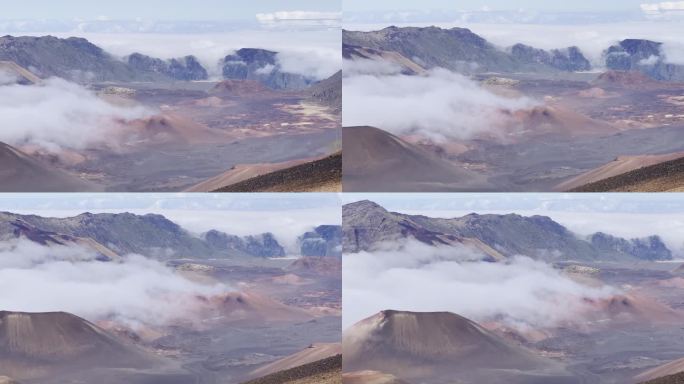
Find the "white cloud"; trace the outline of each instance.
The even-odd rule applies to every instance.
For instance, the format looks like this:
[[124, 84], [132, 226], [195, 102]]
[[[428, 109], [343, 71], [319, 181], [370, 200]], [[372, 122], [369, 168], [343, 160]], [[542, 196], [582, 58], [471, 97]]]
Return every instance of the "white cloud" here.
[[355, 59], [351, 60], [343, 60], [343, 70], [345, 78], [358, 75], [396, 75], [402, 73], [402, 68], [398, 64], [382, 60], [362, 59]]
[[179, 275], [163, 264], [139, 255], [128, 255], [117, 261], [107, 262], [97, 261], [94, 252], [78, 246], [44, 246], [25, 240], [0, 243], [0, 301], [0, 309], [12, 311], [37, 312], [66, 311], [91, 320], [115, 319], [128, 324], [145, 324], [160, 325], [178, 318], [193, 319], [192, 306], [196, 296], [210, 296], [230, 290], [222, 284], [206, 285], [193, 282]]
[[283, 71], [298, 74], [320, 80], [324, 79], [331, 76], [342, 68], [342, 60], [340, 56], [340, 47], [333, 49], [296, 49], [280, 52], [277, 56], [278, 61]]
[[[267, 75], [271, 73], [272, 73], [275, 68], [275, 66], [270, 64], [258, 69], [254, 72], [258, 73], [256, 74]], [[242, 63], [243, 65], [245, 64], [243, 63]]]
[[19, 79], [17, 75], [11, 72], [0, 69], [0, 86], [9, 85], [16, 83], [18, 79]]
[[665, 42], [661, 47], [661, 51], [664, 56], [664, 61], [667, 63], [679, 65], [684, 65], [684, 43], [678, 42]]
[[646, 59], [641, 59], [643, 60], [639, 61], [639, 65], [650, 66], [650, 65], [654, 65], [659, 62], [659, 57], [655, 55], [652, 55]]
[[260, 13], [256, 14], [257, 20], [262, 23], [282, 21], [303, 20], [335, 20], [340, 21], [342, 16], [341, 12], [329, 12], [307, 11], [277, 11], [279, 12], [265, 13]]
[[675, 11], [684, 11], [684, 1], [676, 1], [674, 2], [646, 3], [640, 5], [641, 10], [646, 14], [650, 16], [654, 15], [659, 16]]
[[549, 265], [523, 256], [516, 257], [505, 263], [495, 263], [472, 261], [476, 252], [464, 247], [433, 247], [410, 241], [402, 249], [346, 254], [343, 266], [343, 329], [384, 309], [419, 311], [449, 311], [477, 321], [501, 320], [514, 327], [546, 327], [581, 320], [581, 314], [588, 309], [584, 298], [597, 299], [607, 297], [617, 292], [609, 287], [588, 287], [571, 280]]
[[123, 107], [106, 102], [90, 91], [78, 85], [61, 79], [54, 78], [46, 80], [40, 85], [32, 86], [10, 85], [0, 86], [0, 140], [12, 145], [35, 144], [50, 150], [57, 150], [62, 148], [81, 149], [96, 145], [117, 143], [124, 130], [125, 122], [145, 117], [151, 115], [151, 111], [141, 107]]
[[509, 125], [509, 118], [505, 111], [514, 111], [529, 108], [539, 104], [528, 98], [509, 98], [497, 95], [479, 86], [479, 84], [459, 74], [441, 69], [436, 69], [423, 76], [394, 75], [386, 76], [361, 75], [357, 76], [346, 76], [343, 85], [343, 124], [347, 126], [368, 125], [377, 127], [396, 134], [408, 134], [417, 133], [438, 141], [446, 138], [467, 139], [480, 134], [505, 135], [504, 129]]

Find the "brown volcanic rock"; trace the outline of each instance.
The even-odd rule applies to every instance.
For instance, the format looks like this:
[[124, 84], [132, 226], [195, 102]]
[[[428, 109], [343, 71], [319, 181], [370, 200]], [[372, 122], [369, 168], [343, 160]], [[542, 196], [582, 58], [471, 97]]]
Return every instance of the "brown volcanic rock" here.
[[658, 378], [643, 382], [640, 384], [680, 384], [684, 383], [684, 372], [680, 372], [678, 373]]
[[573, 178], [558, 185], [554, 189], [558, 191], [565, 191], [581, 187], [588, 184], [598, 182], [602, 180], [617, 176], [639, 169], [682, 158], [684, 158], [684, 152], [678, 152], [669, 154], [655, 155], [621, 156], [607, 164], [584, 173]]
[[[341, 191], [342, 185], [342, 153], [338, 152], [324, 158], [299, 164], [243, 180], [217, 189], [212, 192], [330, 192]], [[227, 173], [224, 177], [231, 178]]]
[[338, 355], [279, 372], [243, 383], [244, 384], [342, 384], [342, 375], [341, 371], [342, 365], [342, 355]]
[[15, 148], [0, 142], [0, 191], [5, 192], [76, 192], [99, 191], [101, 188], [89, 182], [55, 168], [49, 166], [22, 152]]
[[252, 164], [237, 165], [225, 172], [202, 182], [185, 190], [188, 192], [210, 192], [248, 180], [282, 170], [297, 166], [315, 160], [309, 159], [299, 159], [276, 163]]
[[486, 189], [482, 184], [482, 178], [459, 164], [450, 162], [419, 146], [408, 142], [390, 133], [374, 127], [343, 127], [343, 184], [345, 192], [364, 191], [379, 192], [383, 191], [404, 192], [440, 189], [448, 190], [452, 184], [454, 189], [467, 189], [468, 184], [473, 184], [473, 189]]
[[573, 192], [679, 192], [684, 191], [684, 157], [675, 160], [667, 161], [653, 165], [644, 167], [611, 177], [577, 187], [571, 190]]
[[105, 368], [141, 368], [155, 365], [157, 360], [131, 345], [125, 344], [91, 323], [74, 315], [60, 312], [50, 313], [23, 313], [0, 311], [0, 371], [20, 380], [47, 376], [62, 373], [66, 374], [84, 369]]
[[636, 376], [634, 378], [643, 384], [679, 384], [684, 383], [684, 358], [682, 358], [648, 370]]
[[307, 348], [301, 351], [270, 363], [258, 368], [249, 374], [253, 377], [261, 377], [282, 371], [302, 366], [311, 363], [326, 359], [334, 356], [341, 355], [342, 351], [341, 343], [323, 343], [321, 344], [313, 344]]
[[464, 382], [486, 382], [490, 380], [497, 382], [516, 382], [521, 374], [544, 371], [550, 382], [571, 382], [556, 363], [534, 355], [526, 349], [511, 344], [473, 322], [460, 316], [448, 312], [421, 313], [394, 311], [384, 311], [358, 323], [345, 332], [343, 338], [344, 372], [370, 370], [389, 373], [403, 379], [423, 382], [440, 378], [460, 379]]

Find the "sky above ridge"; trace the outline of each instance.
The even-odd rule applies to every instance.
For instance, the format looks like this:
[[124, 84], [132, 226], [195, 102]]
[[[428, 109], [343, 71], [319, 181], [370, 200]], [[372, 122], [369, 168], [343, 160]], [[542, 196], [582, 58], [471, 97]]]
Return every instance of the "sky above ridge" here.
[[38, 19], [133, 20], [137, 19], [164, 20], [256, 20], [256, 15], [260, 13], [266, 14], [282, 11], [301, 11], [340, 12], [342, 3], [338, 0], [262, 0], [256, 1], [210, 0], [193, 1], [185, 0], [121, 0], [113, 1], [67, 0], [54, 1], [46, 0], [23, 0], [18, 2], [4, 2], [0, 19]]

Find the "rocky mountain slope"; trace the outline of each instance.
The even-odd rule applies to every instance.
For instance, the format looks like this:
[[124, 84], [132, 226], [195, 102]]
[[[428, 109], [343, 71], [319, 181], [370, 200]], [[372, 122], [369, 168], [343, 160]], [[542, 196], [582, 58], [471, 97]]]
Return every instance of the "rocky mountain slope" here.
[[243, 383], [244, 384], [342, 384], [342, 355], [337, 355], [328, 358], [286, 370], [274, 373], [270, 375]]
[[16, 148], [0, 142], [0, 191], [5, 192], [71, 192], [76, 191], [83, 192], [100, 190], [97, 186], [66, 172], [52, 168], [48, 165], [21, 151]]
[[577, 47], [553, 50], [549, 52], [520, 44], [516, 45], [507, 51], [495, 46], [480, 36], [465, 28], [457, 28], [445, 29], [437, 27], [409, 27], [401, 28], [392, 26], [378, 31], [369, 32], [343, 31], [343, 44], [385, 51], [394, 51], [426, 68], [440, 67], [464, 73], [501, 72], [574, 71], [588, 69], [589, 62]]
[[207, 72], [193, 55], [177, 59], [163, 60], [136, 53], [129, 56], [123, 61], [106, 52], [101, 48], [82, 38], [71, 37], [64, 39], [51, 36], [36, 37], [32, 36], [0, 36], [0, 59], [13, 62], [42, 78], [55, 76], [78, 82], [94, 82], [117, 81], [121, 82], [140, 81], [201, 80], [208, 78]]
[[[317, 160], [309, 161], [268, 172], [227, 185], [217, 189], [212, 192], [336, 192], [342, 190], [342, 152], [338, 152]], [[256, 170], [269, 169], [265, 167]]]
[[403, 192], [423, 191], [427, 188], [434, 188], [438, 186], [448, 191], [450, 185], [459, 182], [461, 187], [466, 183], [477, 185], [483, 183], [482, 177], [423, 148], [408, 142], [390, 133], [377, 128], [366, 126], [346, 127], [342, 128], [343, 140], [343, 150], [345, 157], [343, 165], [344, 190], [348, 192], [361, 191], [384, 192], [390, 191]]
[[211, 231], [202, 238], [198, 238], [163, 216], [154, 214], [138, 215], [127, 213], [116, 214], [104, 213], [99, 214], [85, 213], [74, 217], [64, 218], [50, 218], [31, 215], [21, 215], [10, 213], [0, 213], [0, 240], [23, 238], [38, 242], [42, 239], [58, 239], [49, 243], [59, 242], [65, 236], [92, 240], [106, 247], [117, 254], [122, 255], [136, 253], [163, 259], [186, 257], [206, 258], [211, 257], [275, 257], [284, 255], [283, 249], [270, 233], [252, 236], [241, 237], [229, 235], [218, 231]]
[[468, 244], [475, 241], [481, 251], [495, 260], [502, 255], [506, 257], [521, 255], [552, 261], [564, 260], [672, 260], [672, 253], [656, 235], [645, 239], [624, 239], [600, 233], [595, 234], [587, 239], [583, 239], [548, 217], [542, 216], [525, 217], [516, 214], [500, 215], [484, 215], [472, 214], [457, 218], [446, 219], [389, 212], [378, 204], [368, 201], [361, 201], [343, 206], [343, 252], [356, 252], [373, 249], [382, 243], [411, 238], [429, 245]]
[[339, 71], [330, 77], [312, 85], [309, 90], [310, 96], [313, 100], [327, 106], [336, 113], [341, 113], [342, 107], [342, 71]]
[[52, 36], [44, 36], [40, 37], [26, 36], [17, 37], [9, 36], [0, 37], [0, 60], [12, 61], [18, 65], [27, 69], [42, 78], [55, 76], [78, 82], [93, 81], [140, 81], [161, 80], [161, 75], [139, 73], [122, 61], [117, 59], [86, 39], [73, 37], [63, 39]]
[[[439, 67], [466, 74], [486, 73], [490, 72], [505, 73], [533, 72], [542, 73], [586, 71], [592, 69], [592, 65], [577, 46], [546, 50], [519, 43], [509, 47], [498, 47], [468, 29], [462, 28], [445, 29], [437, 27], [398, 27], [392, 26], [381, 30], [368, 32], [352, 31], [343, 30], [343, 54], [346, 59], [380, 59], [395, 62], [390, 53], [396, 54], [414, 63], [410, 66], [402, 65], [405, 69], [416, 66], [428, 69]], [[638, 71], [656, 80], [669, 81], [684, 81], [684, 65], [670, 63], [662, 50], [662, 43], [643, 39], [625, 39], [605, 50], [602, 59], [608, 69], [622, 71]], [[405, 73], [420, 73], [413, 70], [404, 70]]]
[[640, 168], [614, 176], [589, 183], [572, 189], [573, 192], [679, 192], [684, 191], [684, 157], [668, 161]]
[[[101, 48], [85, 39], [76, 37], [62, 38], [51, 36], [0, 36], [0, 61], [12, 62], [21, 67], [25, 68], [38, 77], [45, 78], [54, 76], [81, 83], [112, 82], [160, 82], [208, 80], [208, 71], [195, 56], [165, 59], [151, 57], [140, 53], [133, 53], [121, 59], [108, 53]], [[317, 82], [314, 77], [285, 71], [280, 63], [277, 52], [253, 48], [244, 48], [226, 56], [220, 63], [223, 77], [229, 80], [254, 80], [272, 89], [302, 90]], [[311, 91], [312, 97], [326, 103], [337, 103], [335, 86], [341, 77], [339, 74], [321, 82], [319, 86]]]

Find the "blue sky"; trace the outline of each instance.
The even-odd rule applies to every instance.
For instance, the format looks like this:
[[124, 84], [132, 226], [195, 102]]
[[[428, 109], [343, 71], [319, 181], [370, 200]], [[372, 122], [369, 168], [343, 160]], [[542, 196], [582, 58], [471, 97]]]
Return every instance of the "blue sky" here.
[[234, 19], [249, 20], [254, 20], [257, 13], [266, 13], [280, 11], [292, 11], [296, 10], [333, 12], [341, 10], [341, 0], [259, 0], [255, 1], [221, 0], [121, 0], [114, 1], [88, 0], [22, 0], [13, 2], [3, 1], [1, 19], [71, 19], [78, 18], [90, 20], [105, 16], [111, 19], [134, 19], [139, 18], [155, 20], [230, 20]]
[[513, 10], [522, 8], [530, 10], [549, 11], [599, 11], [603, 12], [618, 11], [639, 11], [639, 4], [650, 1], [638, 0], [578, 0], [570, 1], [548, 0], [518, 0], [514, 1], [506, 0], [461, 0], [457, 1], [449, 0], [375, 0], [371, 1], [365, 0], [344, 0], [344, 11], [357, 12], [384, 10], [414, 10], [418, 9], [477, 10], [487, 7], [496, 10]]

